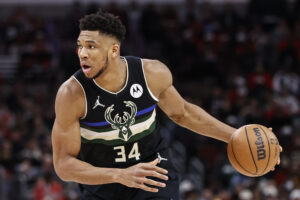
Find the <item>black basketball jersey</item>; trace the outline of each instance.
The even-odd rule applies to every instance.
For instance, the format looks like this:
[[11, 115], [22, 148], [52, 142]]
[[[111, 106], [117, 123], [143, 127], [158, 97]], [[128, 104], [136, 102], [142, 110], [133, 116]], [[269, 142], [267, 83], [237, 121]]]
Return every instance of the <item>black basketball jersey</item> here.
[[81, 140], [82, 142], [79, 157], [79, 159], [99, 167], [117, 167], [121, 168], [130, 166], [139, 162], [147, 161], [154, 156], [157, 152], [167, 147], [159, 131], [158, 123], [156, 119], [156, 107], [158, 101], [148, 88], [145, 77], [142, 60], [136, 57], [122, 57], [127, 64], [127, 77], [125, 85], [119, 92], [113, 93], [102, 88], [92, 79], [87, 79], [81, 69], [74, 74], [75, 78], [84, 90], [86, 101], [86, 114], [80, 121]]

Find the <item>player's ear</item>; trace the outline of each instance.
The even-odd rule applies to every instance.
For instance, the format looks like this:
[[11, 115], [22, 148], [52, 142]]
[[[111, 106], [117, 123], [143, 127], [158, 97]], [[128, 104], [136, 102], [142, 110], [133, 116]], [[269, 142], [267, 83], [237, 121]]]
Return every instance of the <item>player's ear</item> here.
[[119, 56], [120, 48], [120, 44], [116, 43], [112, 45], [112, 58], [115, 58]]

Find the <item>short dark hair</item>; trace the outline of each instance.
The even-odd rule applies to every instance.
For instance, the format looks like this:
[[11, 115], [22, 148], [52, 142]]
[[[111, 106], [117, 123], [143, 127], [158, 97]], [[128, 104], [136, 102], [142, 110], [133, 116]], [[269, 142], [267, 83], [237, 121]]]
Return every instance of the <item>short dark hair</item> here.
[[97, 30], [102, 33], [105, 34], [113, 36], [121, 42], [123, 41], [125, 37], [126, 29], [119, 18], [119, 17], [107, 12], [103, 12], [101, 9], [96, 13], [86, 15], [80, 19], [80, 26], [79, 24], [80, 31], [86, 30], [93, 31]]

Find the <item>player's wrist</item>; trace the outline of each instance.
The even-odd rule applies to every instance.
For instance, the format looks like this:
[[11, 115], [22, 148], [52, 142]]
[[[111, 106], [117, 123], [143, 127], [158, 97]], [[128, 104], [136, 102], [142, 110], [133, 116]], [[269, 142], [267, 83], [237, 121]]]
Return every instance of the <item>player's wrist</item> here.
[[122, 181], [122, 175], [124, 170], [119, 168], [115, 169], [114, 170], [114, 171], [112, 175], [112, 179], [114, 183], [120, 183], [121, 185]]

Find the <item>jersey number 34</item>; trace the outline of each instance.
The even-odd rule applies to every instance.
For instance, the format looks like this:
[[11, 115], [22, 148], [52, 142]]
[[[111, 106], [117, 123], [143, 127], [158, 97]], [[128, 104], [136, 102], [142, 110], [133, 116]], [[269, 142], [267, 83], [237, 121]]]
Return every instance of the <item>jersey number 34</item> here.
[[[117, 156], [119, 156], [115, 158], [115, 162], [126, 162], [127, 160], [127, 156], [125, 155], [127, 155], [125, 150], [125, 146], [116, 146], [115, 145], [114, 150], [117, 151]], [[136, 160], [140, 160], [140, 154], [138, 146], [138, 144], [139, 143], [135, 142], [132, 147], [128, 155], [128, 159], [133, 159], [135, 158]]]

